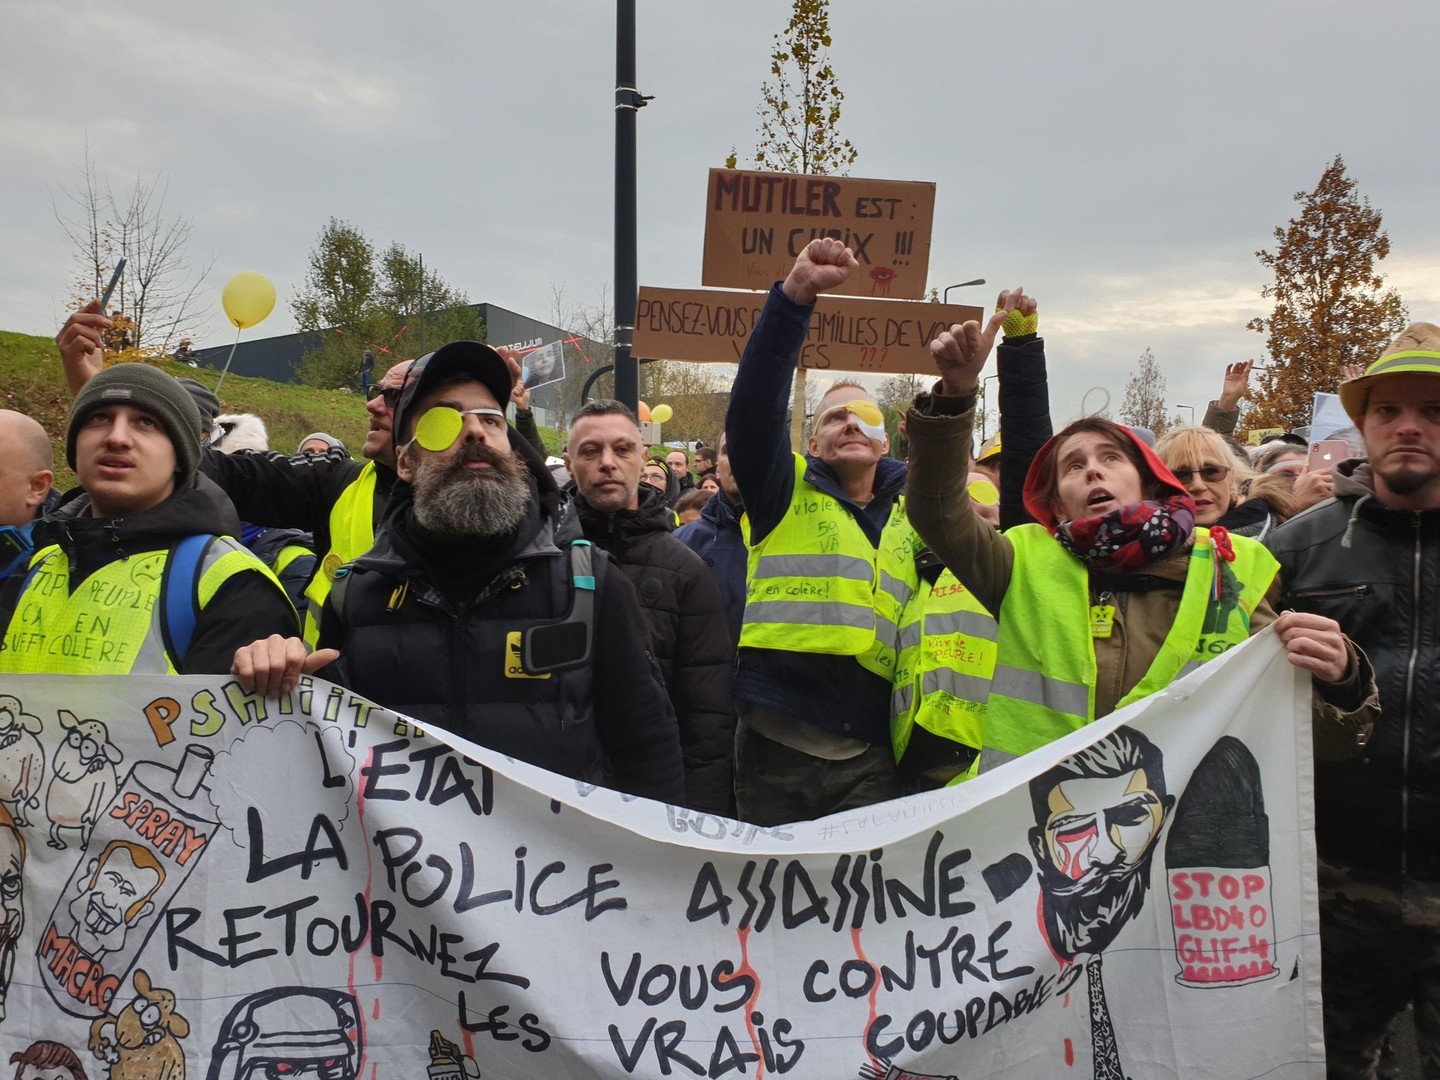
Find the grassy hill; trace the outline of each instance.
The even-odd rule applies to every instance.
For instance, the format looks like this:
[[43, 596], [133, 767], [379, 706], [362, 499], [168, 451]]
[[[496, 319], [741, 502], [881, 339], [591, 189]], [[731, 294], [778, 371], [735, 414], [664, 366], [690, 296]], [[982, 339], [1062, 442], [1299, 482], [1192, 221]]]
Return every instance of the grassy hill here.
[[[266, 421], [271, 449], [294, 454], [300, 439], [314, 431], [325, 431], [345, 442], [357, 456], [369, 424], [361, 395], [231, 375], [226, 375], [220, 396], [223, 413], [254, 413]], [[38, 420], [52, 436], [57, 486], [65, 490], [76, 485], [76, 479], [65, 463], [64, 438], [71, 402], [58, 349], [53, 339], [0, 331], [0, 406], [22, 412]], [[154, 365], [176, 376], [189, 376], [213, 388], [219, 373], [163, 360]], [[555, 445], [556, 433], [541, 429], [548, 445]]]
[[[369, 428], [362, 398], [357, 394], [321, 390], [232, 375], [226, 376], [221, 394], [222, 412], [251, 412], [265, 419], [271, 447], [292, 454], [303, 436], [318, 430], [328, 431], [357, 453]], [[38, 420], [51, 435], [55, 450], [56, 484], [62, 488], [74, 487], [76, 479], [65, 463], [64, 438], [71, 402], [57, 346], [52, 339], [0, 331], [0, 386], [3, 390], [3, 407], [23, 412]], [[189, 376], [213, 388], [219, 373], [206, 369], [195, 369], [173, 362], [158, 362], [154, 365], [176, 376]]]

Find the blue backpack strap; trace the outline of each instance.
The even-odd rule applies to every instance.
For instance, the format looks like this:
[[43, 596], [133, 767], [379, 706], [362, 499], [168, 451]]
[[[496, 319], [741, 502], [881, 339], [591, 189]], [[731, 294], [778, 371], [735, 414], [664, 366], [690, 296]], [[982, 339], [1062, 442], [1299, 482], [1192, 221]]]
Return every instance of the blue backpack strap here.
[[214, 537], [209, 534], [197, 534], [185, 538], [174, 546], [168, 558], [162, 590], [162, 633], [169, 653], [177, 669], [181, 666], [192, 642], [198, 618], [198, 580], [203, 556]]

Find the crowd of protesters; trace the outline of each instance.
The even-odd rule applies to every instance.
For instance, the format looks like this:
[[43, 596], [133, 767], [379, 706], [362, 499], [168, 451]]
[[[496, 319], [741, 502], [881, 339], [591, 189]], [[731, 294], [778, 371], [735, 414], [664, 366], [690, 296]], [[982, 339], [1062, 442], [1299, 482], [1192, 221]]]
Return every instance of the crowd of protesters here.
[[[462, 341], [393, 366], [374, 383], [360, 460], [324, 431], [306, 437], [293, 457], [269, 450], [259, 418], [223, 415], [213, 392], [145, 365], [103, 363], [112, 323], [94, 304], [69, 318], [57, 338], [74, 402], [64, 442], [81, 487], [55, 493], [47, 435], [28, 416], [0, 411], [1, 672], [235, 674], [256, 693], [281, 694], [312, 672], [440, 729], [576, 778], [766, 826], [822, 817], [977, 776], [1155, 692], [1256, 633], [1273, 629], [1292, 664], [1311, 676], [1327, 1042], [1331, 1076], [1371, 1076], [1389, 1023], [1414, 998], [1427, 1068], [1440, 1069], [1440, 992], [1428, 977], [1440, 937], [1440, 487], [1440, 327], [1418, 322], [1338, 389], [1366, 452], [1329, 467], [1311, 468], [1304, 439], [1288, 435], [1249, 450], [1232, 441], [1252, 365], [1231, 364], [1203, 423], [1152, 433], [1088, 416], [1053, 431], [1037, 300], [1020, 289], [1001, 292], [993, 318], [954, 326], [931, 343], [936, 378], [902, 418], [906, 457], [893, 456], [880, 409], [862, 384], [835, 381], [818, 402], [803, 448], [791, 445], [788, 412], [793, 379], [817, 297], [847, 281], [857, 260], [838, 239], [814, 240], [769, 294], [738, 367], [725, 427], [713, 446], [651, 456], [632, 411], [617, 401], [590, 402], [573, 417], [561, 466], [547, 465], [514, 352]], [[79, 583], [123, 577], [150, 582], [157, 595], [116, 626], [101, 655], [59, 656], [46, 643], [105, 593]], [[994, 351], [1001, 432], [975, 449], [976, 389]], [[159, 592], [193, 587], [194, 615], [179, 627]]]

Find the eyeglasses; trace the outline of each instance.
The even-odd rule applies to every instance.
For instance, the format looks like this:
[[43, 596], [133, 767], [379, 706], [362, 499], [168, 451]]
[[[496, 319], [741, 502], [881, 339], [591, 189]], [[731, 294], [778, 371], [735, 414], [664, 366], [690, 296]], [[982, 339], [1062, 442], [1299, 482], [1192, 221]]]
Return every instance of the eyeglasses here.
[[1189, 485], [1197, 472], [1204, 482], [1211, 483], [1224, 479], [1231, 471], [1230, 467], [1221, 465], [1207, 465], [1197, 470], [1186, 468], [1172, 469], [1173, 476], [1183, 485]]
[[402, 453], [415, 443], [432, 452], [441, 452], [452, 446], [463, 430], [465, 416], [474, 415], [481, 417], [482, 424], [493, 429], [505, 427], [505, 413], [495, 409], [479, 408], [461, 411], [449, 406], [437, 405], [428, 410], [420, 419], [417, 424], [414, 436], [402, 449]]
[[369, 401], [377, 397], [382, 398], [386, 407], [393, 411], [397, 406], [404, 387], [382, 387], [378, 385], [372, 385]]

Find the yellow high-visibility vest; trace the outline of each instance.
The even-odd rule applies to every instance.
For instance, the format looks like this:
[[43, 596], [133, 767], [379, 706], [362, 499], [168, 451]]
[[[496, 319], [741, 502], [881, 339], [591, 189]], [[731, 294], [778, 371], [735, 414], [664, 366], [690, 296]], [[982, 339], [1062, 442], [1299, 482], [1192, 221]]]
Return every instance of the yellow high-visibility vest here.
[[303, 631], [304, 640], [313, 650], [318, 640], [320, 616], [339, 567], [358, 558], [374, 546], [374, 497], [377, 478], [375, 461], [367, 461], [358, 476], [343, 490], [333, 506], [329, 516], [330, 548], [320, 560], [304, 593], [307, 603]]
[[[0, 672], [68, 674], [176, 674], [183, 657], [172, 657], [166, 646], [162, 589], [191, 587], [191, 582], [168, 582], [165, 574], [171, 551], [162, 549], [112, 561], [91, 574], [71, 593], [68, 556], [57, 544], [36, 552], [0, 650]], [[194, 585], [198, 607], [202, 612], [221, 587], [235, 574], [255, 570], [274, 580], [274, 576], [256, 556], [230, 536], [215, 536], [199, 562]]]
[[[910, 593], [905, 583], [880, 566], [881, 557], [852, 513], [839, 500], [804, 481], [806, 459], [794, 454], [795, 481], [790, 508], [772, 531], [757, 544], [751, 544], [748, 516], [740, 522], [748, 550], [747, 596], [739, 645], [804, 653], [854, 656], [867, 669], [888, 679], [894, 677], [896, 623]], [[912, 550], [918, 542], [905, 516], [902, 499], [897, 499], [882, 533], [881, 546]]]
[[[1093, 721], [1097, 664], [1090, 629], [1089, 574], [1084, 564], [1064, 549], [1040, 524], [1026, 524], [1005, 532], [1014, 549], [1014, 570], [999, 613], [998, 655], [986, 713], [985, 746], [1018, 757]], [[1162, 689], [1200, 664], [1250, 637], [1250, 614], [1263, 600], [1278, 570], [1278, 562], [1262, 544], [1244, 537], [1232, 537], [1236, 559], [1223, 565], [1224, 587], [1220, 602], [1212, 600], [1216, 566], [1209, 530], [1197, 527], [1177, 615], [1148, 671], [1117, 705], [1122, 707]]]

